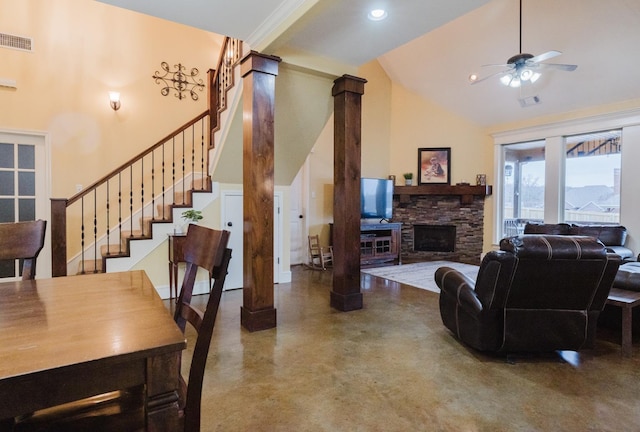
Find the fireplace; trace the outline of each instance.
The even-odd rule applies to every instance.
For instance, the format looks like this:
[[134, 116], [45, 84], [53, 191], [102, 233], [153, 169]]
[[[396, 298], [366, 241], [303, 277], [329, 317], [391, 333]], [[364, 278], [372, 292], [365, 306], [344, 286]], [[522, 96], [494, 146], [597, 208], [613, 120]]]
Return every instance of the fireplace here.
[[452, 225], [440, 225], [414, 224], [413, 227], [414, 232], [413, 235], [414, 251], [437, 252], [455, 252], [456, 232], [456, 227]]
[[[404, 263], [426, 261], [444, 260], [479, 265], [483, 246], [484, 204], [484, 196], [476, 196], [468, 203], [462, 201], [458, 195], [411, 195], [401, 203], [398, 194], [394, 198], [393, 221], [402, 223], [401, 238], [401, 258]], [[426, 234], [421, 231], [427, 230]]]

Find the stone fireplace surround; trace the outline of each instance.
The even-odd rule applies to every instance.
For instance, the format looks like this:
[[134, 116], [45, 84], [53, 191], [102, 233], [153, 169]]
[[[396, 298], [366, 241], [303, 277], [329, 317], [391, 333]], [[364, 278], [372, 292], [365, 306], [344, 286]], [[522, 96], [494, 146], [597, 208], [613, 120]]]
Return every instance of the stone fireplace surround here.
[[[472, 199], [464, 199], [459, 195], [453, 195], [445, 194], [441, 195], [431, 194], [426, 195], [416, 194], [406, 195], [397, 189], [407, 189], [397, 187], [394, 196], [392, 221], [402, 223], [401, 238], [401, 253], [402, 261], [406, 263], [410, 262], [444, 260], [479, 265], [483, 242], [484, 207], [485, 195], [474, 195]], [[456, 227], [456, 240], [453, 252], [431, 252], [414, 250], [414, 224], [431, 225], [452, 225]]]

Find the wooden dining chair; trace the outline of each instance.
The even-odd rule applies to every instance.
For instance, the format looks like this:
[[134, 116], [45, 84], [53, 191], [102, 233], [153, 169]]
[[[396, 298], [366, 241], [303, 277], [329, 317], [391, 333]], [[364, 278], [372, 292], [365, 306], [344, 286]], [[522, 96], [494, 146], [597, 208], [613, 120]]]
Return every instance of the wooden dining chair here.
[[[188, 229], [186, 242], [184, 250], [184, 258], [187, 264], [185, 274], [175, 310], [174, 319], [181, 330], [185, 331], [187, 322], [196, 330], [197, 336], [187, 383], [180, 375], [180, 406], [184, 424], [184, 432], [200, 432], [202, 387], [206, 363], [218, 309], [231, 255], [231, 249], [227, 248], [230, 233], [224, 230], [218, 231], [197, 225], [191, 224]], [[201, 311], [191, 303], [194, 285], [198, 268], [202, 268], [212, 274], [214, 282], [211, 289], [205, 311]]]
[[[179, 407], [180, 419], [184, 432], [200, 432], [201, 397], [205, 368], [216, 317], [231, 256], [231, 249], [227, 248], [230, 232], [222, 230], [216, 230], [192, 224], [188, 228], [184, 250], [184, 257], [187, 265], [174, 316], [177, 325], [184, 333], [187, 322], [196, 330], [197, 335], [187, 382], [180, 374]], [[101, 431], [116, 432], [145, 430], [145, 416], [142, 410], [144, 393], [140, 387], [132, 390], [118, 391], [39, 411], [16, 419], [14, 432], [26, 432], [59, 431], [72, 432], [89, 431], [94, 432]], [[197, 273], [200, 267], [213, 276], [214, 282], [205, 309], [201, 310], [191, 303]]]
[[8, 223], [0, 223], [0, 261], [5, 260], [14, 260], [19, 259], [23, 261], [21, 272], [22, 280], [34, 279], [36, 274], [36, 261], [38, 256], [44, 245], [46, 228], [46, 221], [42, 220], [31, 221]]

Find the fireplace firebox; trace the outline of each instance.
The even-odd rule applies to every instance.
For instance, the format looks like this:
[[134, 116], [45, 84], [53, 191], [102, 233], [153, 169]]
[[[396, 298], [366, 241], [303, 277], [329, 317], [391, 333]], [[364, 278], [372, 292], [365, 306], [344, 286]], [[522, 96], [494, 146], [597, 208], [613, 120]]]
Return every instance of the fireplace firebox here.
[[456, 232], [456, 226], [448, 225], [438, 225], [414, 224], [413, 227], [414, 231], [413, 235], [414, 245], [414, 251], [437, 252], [455, 252]]

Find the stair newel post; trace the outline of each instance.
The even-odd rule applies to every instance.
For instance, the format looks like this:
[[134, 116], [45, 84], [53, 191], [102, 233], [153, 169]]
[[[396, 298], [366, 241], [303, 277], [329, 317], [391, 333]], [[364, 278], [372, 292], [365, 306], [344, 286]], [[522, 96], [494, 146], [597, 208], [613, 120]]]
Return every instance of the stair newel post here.
[[207, 73], [208, 75], [208, 104], [209, 126], [208, 130], [209, 148], [215, 148], [214, 135], [215, 131], [218, 125], [218, 120], [217, 116], [218, 110], [218, 95], [217, 76], [215, 69], [209, 69]]
[[66, 219], [67, 199], [51, 198], [51, 241], [52, 277], [67, 276], [67, 250], [66, 227]]

